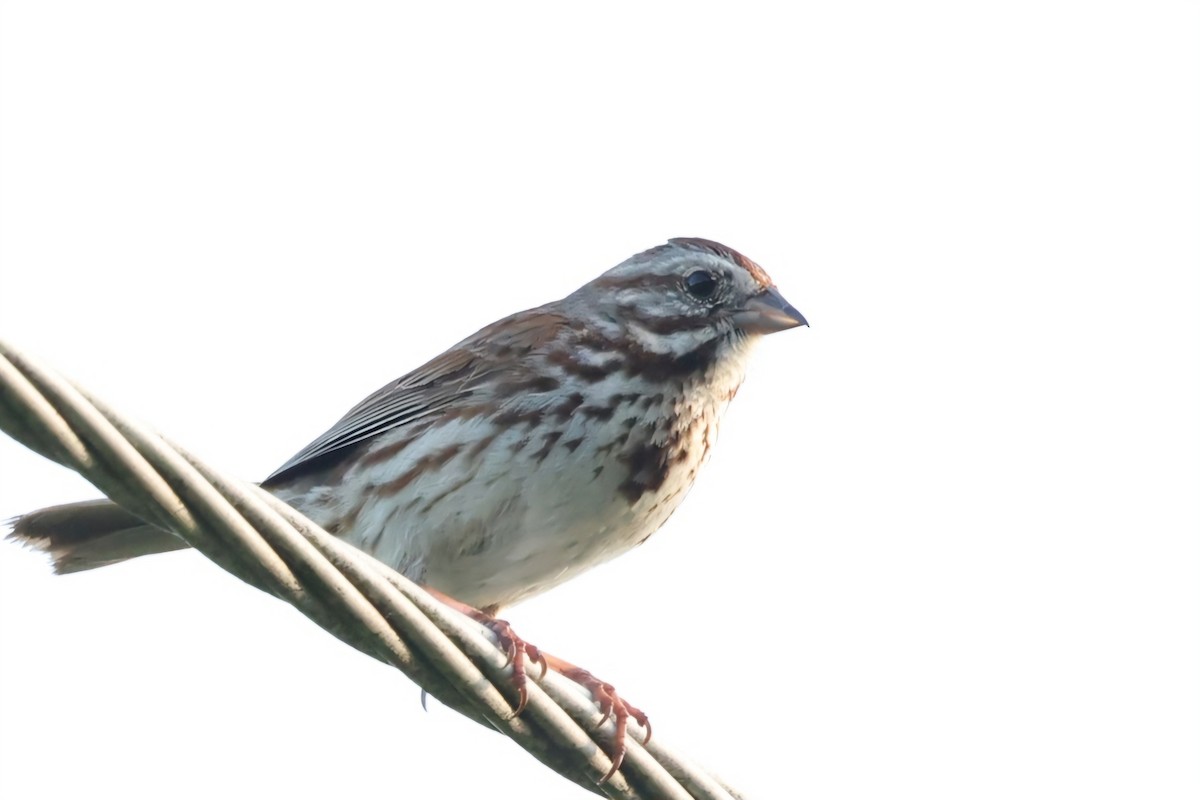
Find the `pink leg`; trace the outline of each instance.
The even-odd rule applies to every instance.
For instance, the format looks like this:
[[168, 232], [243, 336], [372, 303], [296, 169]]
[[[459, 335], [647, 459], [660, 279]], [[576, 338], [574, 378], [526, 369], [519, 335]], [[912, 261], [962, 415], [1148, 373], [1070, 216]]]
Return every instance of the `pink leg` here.
[[650, 741], [652, 731], [648, 718], [644, 713], [621, 698], [612, 685], [597, 678], [588, 671], [553, 655], [547, 654], [518, 636], [507, 621], [495, 618], [488, 610], [480, 610], [459, 601], [437, 590], [426, 586], [426, 590], [440, 601], [486, 626], [495, 632], [513, 667], [513, 683], [518, 693], [518, 702], [515, 712], [519, 715], [524, 709], [528, 700], [526, 662], [541, 665], [543, 677], [547, 669], [552, 669], [589, 690], [598, 704], [603, 715], [601, 724], [611, 716], [616, 728], [612, 750], [608, 754], [612, 763], [610, 770], [601, 778], [600, 783], [608, 781], [620, 767], [626, 754], [625, 739], [629, 718], [633, 718], [646, 732], [645, 741]]

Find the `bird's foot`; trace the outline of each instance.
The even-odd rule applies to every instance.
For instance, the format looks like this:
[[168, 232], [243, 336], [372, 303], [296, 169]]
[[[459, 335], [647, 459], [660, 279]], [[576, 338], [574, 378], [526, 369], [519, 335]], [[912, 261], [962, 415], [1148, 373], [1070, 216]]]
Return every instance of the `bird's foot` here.
[[612, 765], [598, 783], [606, 783], [621, 766], [627, 751], [625, 741], [629, 719], [636, 721], [645, 731], [644, 743], [650, 741], [652, 730], [646, 714], [623, 699], [612, 685], [597, 678], [587, 670], [547, 653], [518, 636], [507, 621], [495, 617], [486, 611], [474, 608], [437, 591], [426, 588], [439, 600], [484, 625], [496, 634], [499, 646], [505, 653], [513, 669], [512, 682], [519, 698], [514, 712], [519, 715], [526, 706], [528, 698], [528, 664], [541, 666], [540, 680], [549, 668], [587, 689], [598, 704], [602, 716], [597, 728], [612, 717], [615, 727], [613, 743], [608, 755]]
[[546, 656], [534, 645], [518, 637], [507, 621], [489, 616], [483, 612], [479, 612], [480, 616], [476, 619], [496, 634], [500, 647], [506, 654], [508, 662], [513, 666], [512, 680], [518, 694], [518, 703], [515, 709], [516, 714], [521, 714], [527, 704], [528, 696], [527, 684], [528, 680], [527, 669], [528, 664], [540, 665], [543, 678], [548, 667]]
[[499, 648], [506, 653], [507, 661], [513, 668], [512, 682], [518, 696], [515, 713], [520, 714], [527, 705], [528, 695], [527, 685], [528, 681], [527, 664], [541, 665], [543, 677], [547, 668], [547, 660], [537, 647], [525, 641], [517, 635], [507, 621], [496, 618], [492, 613], [473, 607], [431, 587], [425, 586], [426, 591], [445, 604], [476, 621], [493, 631], [497, 637]]
[[643, 743], [648, 743], [653, 732], [646, 714], [620, 697], [613, 685], [597, 678], [587, 670], [545, 653], [543, 657], [550, 668], [587, 689], [599, 705], [602, 717], [598, 726], [604, 724], [610, 717], [614, 720], [615, 728], [612, 750], [608, 754], [612, 763], [608, 772], [598, 782], [604, 784], [615, 774], [623, 762], [626, 752], [625, 741], [629, 718], [634, 719], [645, 731]]

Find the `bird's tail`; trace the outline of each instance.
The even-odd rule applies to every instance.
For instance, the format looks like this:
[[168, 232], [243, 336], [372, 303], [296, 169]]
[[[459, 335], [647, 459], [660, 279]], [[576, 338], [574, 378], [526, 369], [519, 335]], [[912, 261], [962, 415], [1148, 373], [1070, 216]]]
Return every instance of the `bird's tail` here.
[[190, 547], [183, 540], [166, 531], [153, 526], [108, 500], [94, 500], [45, 508], [14, 518], [9, 538], [46, 553], [51, 557], [55, 572], [61, 574], [83, 571], [120, 562], [143, 555], [173, 551]]

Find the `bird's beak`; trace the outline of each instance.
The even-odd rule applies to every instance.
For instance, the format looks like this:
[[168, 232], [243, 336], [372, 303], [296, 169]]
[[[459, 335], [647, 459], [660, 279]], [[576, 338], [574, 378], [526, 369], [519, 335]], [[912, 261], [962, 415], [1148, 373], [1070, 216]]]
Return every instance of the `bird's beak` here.
[[786, 301], [775, 288], [771, 287], [754, 296], [745, 304], [744, 308], [733, 315], [738, 326], [748, 333], [764, 335], [808, 324], [803, 315]]

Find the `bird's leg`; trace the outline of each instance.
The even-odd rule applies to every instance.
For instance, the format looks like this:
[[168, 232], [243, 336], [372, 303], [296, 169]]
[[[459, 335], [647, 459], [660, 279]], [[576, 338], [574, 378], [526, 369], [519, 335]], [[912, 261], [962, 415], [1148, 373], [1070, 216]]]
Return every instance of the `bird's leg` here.
[[633, 718], [645, 731], [644, 743], [650, 741], [652, 730], [646, 714], [620, 697], [613, 685], [597, 678], [585, 669], [543, 651], [519, 637], [508, 622], [497, 618], [491, 613], [494, 609], [479, 609], [459, 601], [426, 585], [425, 590], [445, 604], [486, 626], [495, 633], [513, 668], [513, 682], [518, 694], [517, 714], [522, 712], [527, 702], [527, 681], [526, 662], [541, 665], [543, 677], [548, 668], [586, 688], [598, 704], [602, 714], [601, 725], [612, 716], [616, 728], [612, 749], [608, 754], [613, 765], [599, 783], [608, 781], [621, 766], [626, 752], [625, 739], [629, 719]]
[[540, 665], [544, 676], [548, 661], [538, 648], [517, 636], [508, 622], [497, 618], [486, 610], [481, 610], [453, 598], [429, 586], [424, 586], [425, 590], [443, 603], [476, 621], [493, 631], [513, 668], [513, 683], [518, 695], [518, 703], [514, 713], [520, 714], [526, 706], [528, 697], [526, 685], [527, 681], [526, 662]]

